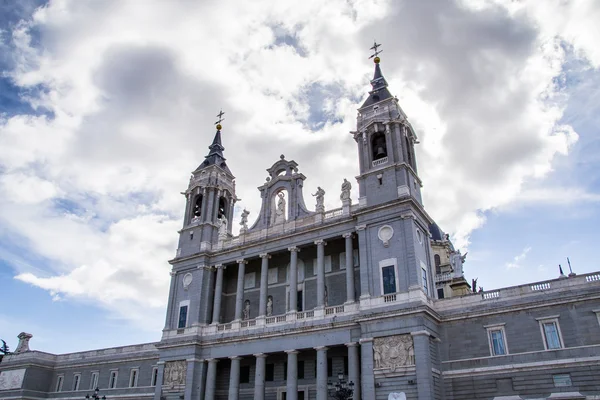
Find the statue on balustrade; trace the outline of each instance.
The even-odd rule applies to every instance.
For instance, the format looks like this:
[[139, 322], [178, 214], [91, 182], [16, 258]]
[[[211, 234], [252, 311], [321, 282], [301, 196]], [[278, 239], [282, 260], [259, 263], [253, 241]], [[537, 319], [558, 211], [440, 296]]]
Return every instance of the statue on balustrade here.
[[248, 227], [247, 225], [248, 221], [248, 217], [250, 213], [250, 212], [245, 209], [244, 209], [241, 214], [241, 220], [240, 225], [241, 227], [240, 232], [244, 232], [247, 231]]
[[316, 197], [316, 212], [320, 212], [321, 213], [325, 211], [324, 204], [324, 199], [325, 191], [320, 187], [318, 187], [316, 193], [311, 195]]
[[272, 296], [268, 296], [266, 307], [266, 314], [267, 316], [271, 316], [273, 311], [273, 298]]
[[345, 201], [350, 200], [351, 184], [345, 177], [343, 184], [342, 182], [340, 200]]
[[250, 319], [250, 302], [249, 300], [245, 300], [244, 304], [243, 313], [243, 320], [246, 320]]

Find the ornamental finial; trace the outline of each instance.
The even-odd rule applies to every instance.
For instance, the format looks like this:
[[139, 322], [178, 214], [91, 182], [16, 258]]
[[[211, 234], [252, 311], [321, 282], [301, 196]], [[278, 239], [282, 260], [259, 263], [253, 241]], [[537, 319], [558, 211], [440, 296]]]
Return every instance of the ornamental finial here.
[[215, 124], [218, 131], [219, 129], [219, 132], [222, 128], [221, 122], [225, 119], [223, 118], [222, 118], [225, 113], [221, 109], [219, 113], [217, 114], [218, 120]]
[[374, 45], [369, 49], [373, 50], [373, 54], [368, 58], [374, 58], [374, 63], [378, 64], [380, 62], [380, 58], [378, 56], [382, 51], [383, 50], [379, 51], [378, 49], [381, 45], [382, 44], [377, 44], [375, 40], [374, 43]]

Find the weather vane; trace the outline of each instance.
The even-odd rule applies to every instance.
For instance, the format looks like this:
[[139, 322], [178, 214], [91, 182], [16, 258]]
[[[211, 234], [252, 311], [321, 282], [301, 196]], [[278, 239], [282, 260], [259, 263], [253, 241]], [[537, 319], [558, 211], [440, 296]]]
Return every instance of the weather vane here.
[[374, 53], [368, 58], [370, 59], [374, 57], [378, 58], [378, 54], [379, 54], [383, 51], [379, 51], [378, 49], [381, 45], [382, 44], [377, 44], [375, 40], [374, 43], [374, 45], [370, 48]]
[[215, 122], [215, 125], [217, 125], [217, 129], [220, 130], [221, 128], [221, 122], [225, 119], [223, 118], [222, 118], [225, 113], [221, 109], [217, 116], [219, 118], [217, 122]]

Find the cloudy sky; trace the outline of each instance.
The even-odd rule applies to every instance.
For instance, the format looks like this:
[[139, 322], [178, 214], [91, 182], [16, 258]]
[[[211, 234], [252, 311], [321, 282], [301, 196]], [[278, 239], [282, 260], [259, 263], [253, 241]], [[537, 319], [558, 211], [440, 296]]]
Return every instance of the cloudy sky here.
[[34, 333], [32, 348], [56, 353], [159, 340], [164, 321], [170, 266], [166, 261], [174, 256], [184, 205], [182, 195], [191, 172], [204, 158], [214, 134], [215, 115], [221, 108], [226, 112], [223, 139], [229, 166], [236, 176], [240, 202], [235, 215], [245, 206], [255, 218], [260, 201], [258, 189], [267, 175], [265, 171], [282, 154], [296, 161], [307, 178], [306, 193], [321, 185], [326, 191], [326, 208], [339, 207], [339, 187], [344, 177], [353, 181], [358, 172], [356, 146], [349, 133], [354, 127], [357, 107], [366, 96], [373, 70], [368, 51], [374, 40], [383, 43], [382, 70], [419, 136], [418, 161], [427, 211], [468, 255], [465, 270], [468, 279], [477, 278], [485, 289], [555, 278], [568, 255], [577, 274], [599, 270], [594, 253], [600, 198], [600, 144], [597, 132], [600, 121], [600, 24], [600, 5], [597, 1], [533, 0], [310, 0], [298, 1], [182, 0], [162, 1], [138, 0], [11, 0], [0, 2], [0, 318], [0, 334], [14, 349], [19, 331]]

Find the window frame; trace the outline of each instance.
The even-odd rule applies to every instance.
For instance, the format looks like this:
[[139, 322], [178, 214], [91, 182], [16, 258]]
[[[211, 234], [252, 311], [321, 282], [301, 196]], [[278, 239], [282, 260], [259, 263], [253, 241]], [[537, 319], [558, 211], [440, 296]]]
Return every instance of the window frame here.
[[99, 377], [99, 371], [92, 371], [90, 377], [90, 390], [94, 390], [98, 387]]
[[[544, 346], [544, 350], [548, 351], [564, 349], [565, 347], [564, 342], [561, 331], [559, 321], [559, 315], [551, 316], [536, 318], [539, 324], [541, 334]], [[557, 333], [559, 343], [559, 347], [555, 348], [549, 348], [546, 333], [544, 329], [544, 325], [549, 323], [553, 323], [555, 325]]]
[[[139, 367], [135, 367], [130, 369], [129, 384], [128, 388], [133, 388], [138, 387], [139, 375]], [[135, 372], [135, 377], [134, 375]]]
[[[488, 339], [488, 344], [491, 356], [494, 357], [509, 355], [509, 352], [507, 340], [505, 328], [505, 323], [500, 323], [496, 324], [488, 325], [484, 326]], [[494, 349], [492, 333], [497, 331], [501, 332], [505, 353], [503, 354], [496, 354]]]
[[[399, 292], [399, 277], [397, 263], [397, 258], [392, 258], [379, 261], [379, 274], [380, 288], [381, 296], [395, 294]], [[393, 267], [395, 282], [395, 287], [396, 291], [392, 293], [384, 293], [383, 272], [383, 268], [387, 267]]]
[[158, 380], [158, 368], [159, 367], [155, 366], [152, 368], [151, 381], [151, 385], [149, 386], [153, 387], [157, 386]]
[[[113, 389], [117, 388], [118, 378], [118, 370], [111, 370], [109, 374], [108, 390], [109, 389]], [[114, 380], [113, 382], [113, 378], [114, 376]]]
[[598, 322], [599, 326], [600, 324], [600, 309], [596, 309], [591, 311], [596, 314], [596, 315]]
[[[430, 294], [429, 289], [429, 283], [428, 279], [429, 279], [428, 275], [427, 270], [424, 266], [421, 266], [421, 273], [422, 287], [427, 296], [428, 295]], [[422, 265], [424, 264], [422, 263], [421, 263]]]
[[[188, 327], [189, 318], [190, 310], [190, 300], [183, 300], [185, 301], [180, 301], [178, 309], [177, 320], [177, 329], [184, 329]], [[185, 324], [182, 328], [180, 325], [181, 321], [181, 316], [182, 308], [186, 306], [186, 317]]]
[[81, 373], [74, 373], [73, 378], [73, 391], [78, 391], [80, 390], [81, 382]]
[[265, 382], [273, 382], [275, 377], [274, 371], [275, 367], [275, 364], [273, 363], [266, 363], [265, 366]]
[[58, 376], [57, 374], [57, 379], [55, 388], [55, 392], [62, 392], [63, 387], [64, 383], [64, 374], [59, 374]]

